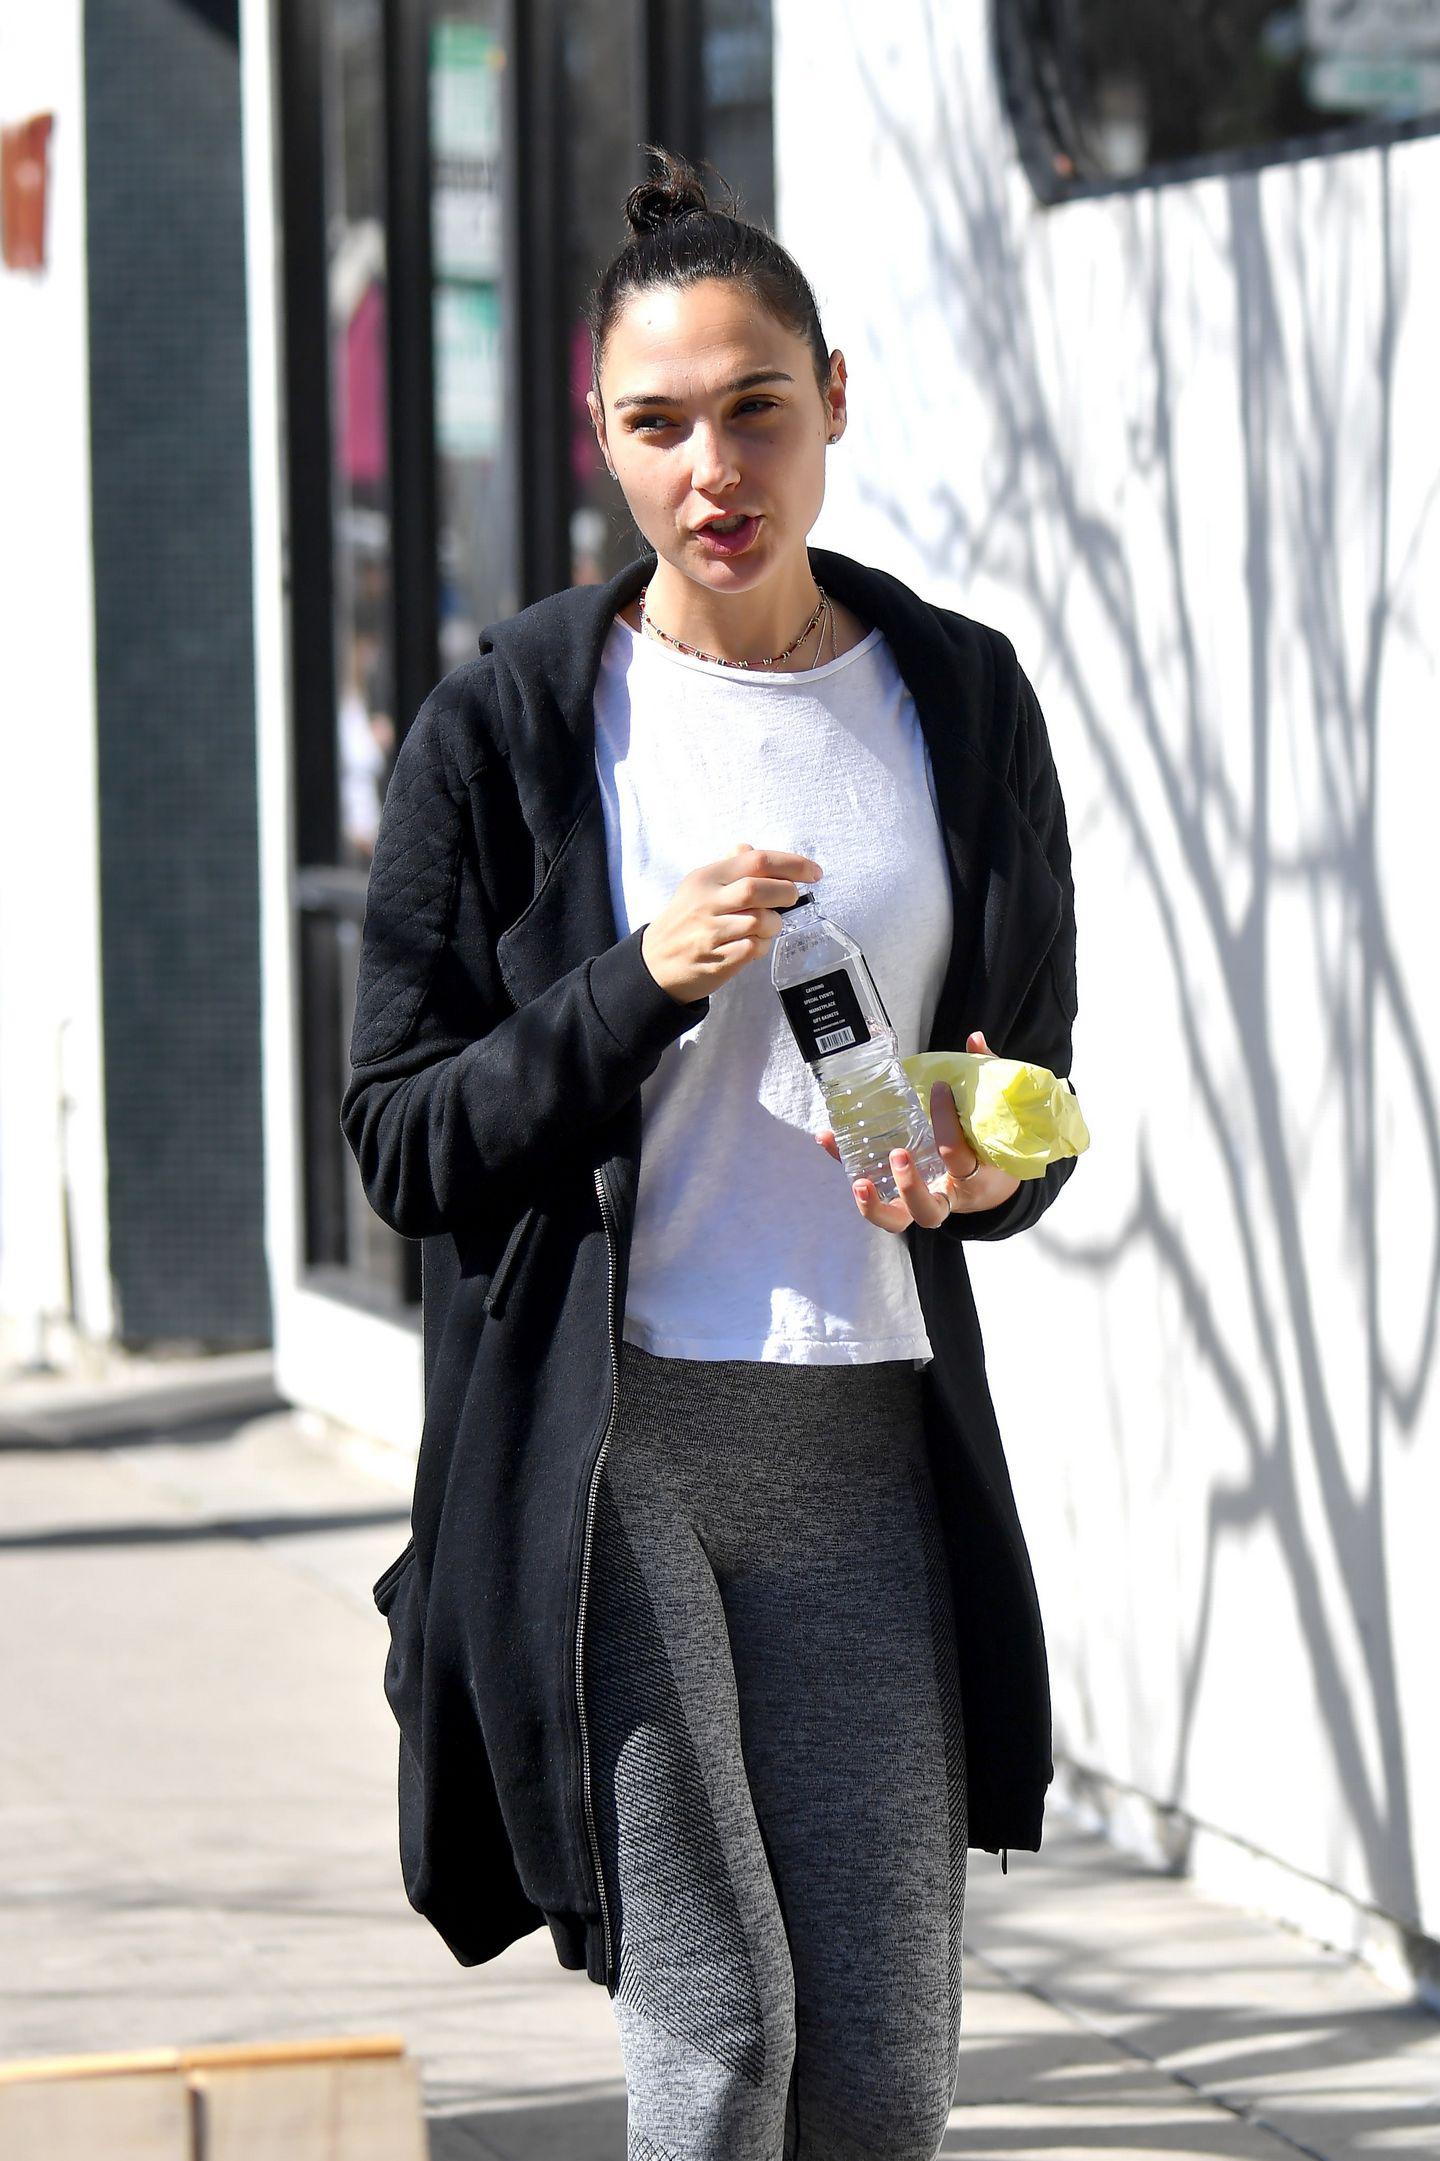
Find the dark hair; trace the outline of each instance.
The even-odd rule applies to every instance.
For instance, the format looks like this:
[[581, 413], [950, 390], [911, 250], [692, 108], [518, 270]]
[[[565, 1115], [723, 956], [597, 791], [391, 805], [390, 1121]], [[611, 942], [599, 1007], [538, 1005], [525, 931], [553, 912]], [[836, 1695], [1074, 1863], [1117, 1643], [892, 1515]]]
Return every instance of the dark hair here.
[[647, 155], [658, 161], [658, 169], [630, 191], [624, 207], [631, 234], [601, 276], [589, 300], [586, 315], [591, 335], [594, 388], [599, 395], [599, 372], [605, 346], [618, 314], [633, 295], [658, 285], [684, 286], [712, 278], [742, 285], [787, 328], [807, 341], [822, 394], [831, 377], [829, 355], [812, 289], [796, 261], [765, 227], [742, 216], [734, 190], [717, 174], [727, 200], [713, 203], [697, 169], [684, 159], [657, 145], [644, 145]]

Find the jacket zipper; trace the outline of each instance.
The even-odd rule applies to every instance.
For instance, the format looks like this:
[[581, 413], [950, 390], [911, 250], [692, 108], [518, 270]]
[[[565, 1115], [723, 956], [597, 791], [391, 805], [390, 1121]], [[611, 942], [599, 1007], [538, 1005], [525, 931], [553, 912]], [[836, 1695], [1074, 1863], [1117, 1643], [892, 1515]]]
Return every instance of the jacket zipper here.
[[616, 1337], [616, 1252], [603, 1169], [597, 1166], [593, 1174], [606, 1239], [608, 1267], [608, 1317], [612, 1378], [612, 1397], [608, 1423], [591, 1473], [582, 1555], [575, 1652], [575, 1687], [580, 1736], [583, 1802], [603, 1931], [607, 1989], [611, 1984], [613, 1957], [610, 1919], [590, 1780], [590, 1757], [584, 1698], [584, 1628], [599, 1480], [615, 1426], [619, 1389], [619, 1361]]

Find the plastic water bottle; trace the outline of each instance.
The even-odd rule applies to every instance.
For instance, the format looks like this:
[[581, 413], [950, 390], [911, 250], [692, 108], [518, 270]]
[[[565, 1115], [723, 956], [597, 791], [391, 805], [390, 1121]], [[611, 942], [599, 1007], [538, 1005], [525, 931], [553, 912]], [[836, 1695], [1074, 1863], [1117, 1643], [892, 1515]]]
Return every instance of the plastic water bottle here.
[[946, 1176], [927, 1115], [901, 1061], [898, 1040], [864, 956], [856, 942], [825, 916], [813, 893], [805, 892], [783, 915], [783, 926], [772, 951], [772, 980], [803, 1058], [811, 1069], [828, 1112], [844, 1166], [851, 1181], [870, 1180], [884, 1199], [895, 1200], [899, 1192], [888, 1157], [891, 1150], [908, 1149], [924, 1183], [934, 1184]]

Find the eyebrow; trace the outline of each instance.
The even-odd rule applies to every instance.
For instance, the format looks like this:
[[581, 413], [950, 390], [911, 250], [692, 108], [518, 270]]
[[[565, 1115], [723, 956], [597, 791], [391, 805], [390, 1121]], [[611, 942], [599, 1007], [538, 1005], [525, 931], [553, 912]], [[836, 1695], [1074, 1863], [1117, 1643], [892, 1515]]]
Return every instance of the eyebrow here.
[[[722, 387], [720, 395], [729, 395], [770, 382], [793, 383], [794, 377], [784, 371], [771, 369], [751, 372]], [[683, 399], [663, 393], [639, 393], [618, 398], [613, 401], [612, 410], [616, 411], [639, 405], [675, 406], [684, 403]]]

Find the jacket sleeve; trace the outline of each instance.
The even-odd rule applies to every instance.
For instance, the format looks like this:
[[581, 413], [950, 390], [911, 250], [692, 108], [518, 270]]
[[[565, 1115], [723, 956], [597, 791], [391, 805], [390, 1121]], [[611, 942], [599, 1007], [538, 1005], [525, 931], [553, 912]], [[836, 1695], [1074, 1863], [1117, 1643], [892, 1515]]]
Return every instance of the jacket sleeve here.
[[641, 954], [642, 927], [565, 973], [539, 996], [515, 1008], [500, 977], [495, 947], [518, 891], [513, 875], [505, 901], [505, 867], [526, 870], [525, 905], [534, 850], [506, 769], [494, 757], [471, 772], [447, 750], [444, 684], [423, 706], [403, 745], [386, 795], [367, 891], [348, 1082], [340, 1119], [372, 1208], [396, 1231], [412, 1239], [476, 1226], [484, 1217], [523, 1209], [587, 1133], [617, 1112], [656, 1068], [664, 1048], [703, 1017], [709, 999], [683, 1004], [655, 982]]
[[[1063, 1079], [1071, 1075], [1072, 1029], [1078, 1009], [1074, 891], [1065, 809], [1041, 707], [1032, 686], [1021, 670], [1018, 679], [1019, 706], [1012, 771], [1016, 796], [1060, 889], [1062, 908], [1052, 943], [1036, 972], [1003, 1043], [993, 1041], [990, 1048], [1001, 1055], [1043, 1065]], [[1074, 1171], [1077, 1159], [1072, 1156], [1048, 1165], [1042, 1177], [1023, 1181], [1010, 1199], [993, 1209], [951, 1214], [940, 1233], [967, 1241], [1003, 1239], [1032, 1226], [1049, 1208]]]

